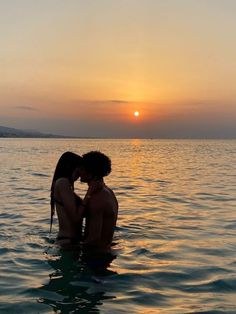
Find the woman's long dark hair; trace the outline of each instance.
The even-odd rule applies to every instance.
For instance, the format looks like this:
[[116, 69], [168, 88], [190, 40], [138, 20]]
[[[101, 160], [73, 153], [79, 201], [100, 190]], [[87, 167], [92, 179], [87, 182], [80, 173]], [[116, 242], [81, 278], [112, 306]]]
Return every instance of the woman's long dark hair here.
[[72, 152], [66, 151], [68, 152], [63, 153], [58, 162], [56, 166], [52, 181], [51, 188], [51, 198], [50, 202], [51, 208], [51, 214], [50, 233], [52, 228], [53, 217], [55, 210], [54, 187], [55, 183], [57, 179], [64, 177], [64, 178], [68, 178], [71, 184], [73, 189], [74, 189], [74, 183], [72, 179], [72, 175], [75, 169], [81, 165], [82, 161], [82, 157]]

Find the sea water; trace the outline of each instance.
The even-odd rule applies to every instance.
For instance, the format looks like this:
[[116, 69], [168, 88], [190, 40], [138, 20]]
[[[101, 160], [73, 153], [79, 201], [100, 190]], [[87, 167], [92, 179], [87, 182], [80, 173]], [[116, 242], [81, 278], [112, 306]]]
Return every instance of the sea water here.
[[[169, 313], [236, 313], [236, 140], [148, 140], [54, 139], [0, 139], [1, 164], [0, 181], [1, 186], [0, 211], [0, 313]], [[97, 273], [83, 261], [83, 253], [76, 251], [63, 251], [54, 246], [53, 240], [56, 236], [58, 226], [56, 218], [53, 225], [53, 233], [49, 235], [50, 210], [49, 206], [50, 184], [57, 160], [63, 152], [68, 150], [81, 154], [93, 150], [100, 150], [112, 157], [113, 171], [105, 181], [116, 193], [119, 203], [119, 216], [114, 238], [114, 250], [116, 257], [103, 273]], [[76, 182], [76, 192], [83, 197], [87, 185]]]

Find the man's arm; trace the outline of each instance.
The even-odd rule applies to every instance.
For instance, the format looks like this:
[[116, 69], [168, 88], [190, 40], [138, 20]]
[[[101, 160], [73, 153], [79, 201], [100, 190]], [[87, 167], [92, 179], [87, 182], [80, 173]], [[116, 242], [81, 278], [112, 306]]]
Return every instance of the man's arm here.
[[84, 243], [85, 246], [96, 246], [100, 244], [103, 222], [103, 218], [104, 210], [98, 200], [95, 200], [95, 201], [91, 199], [89, 207], [90, 211], [89, 221], [88, 226], [88, 235], [85, 240]]

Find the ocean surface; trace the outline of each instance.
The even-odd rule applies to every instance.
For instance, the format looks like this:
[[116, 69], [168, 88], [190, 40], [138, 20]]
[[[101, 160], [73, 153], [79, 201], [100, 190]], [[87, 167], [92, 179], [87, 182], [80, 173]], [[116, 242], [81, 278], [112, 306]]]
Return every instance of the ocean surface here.
[[[236, 140], [155, 140], [31, 139], [0, 139], [1, 166], [0, 177], [1, 192], [0, 205], [0, 313], [161, 313], [165, 314], [180, 313], [236, 313]], [[81, 251], [61, 251], [52, 243], [57, 233], [57, 218], [54, 222], [53, 231], [49, 236], [50, 211], [49, 206], [50, 184], [56, 163], [61, 154], [68, 150], [81, 154], [91, 150], [100, 150], [112, 157], [113, 171], [105, 181], [115, 192], [120, 204], [118, 221], [114, 241], [114, 253], [116, 257], [104, 272], [96, 272], [84, 260]], [[83, 197], [87, 185], [76, 182], [76, 192]]]

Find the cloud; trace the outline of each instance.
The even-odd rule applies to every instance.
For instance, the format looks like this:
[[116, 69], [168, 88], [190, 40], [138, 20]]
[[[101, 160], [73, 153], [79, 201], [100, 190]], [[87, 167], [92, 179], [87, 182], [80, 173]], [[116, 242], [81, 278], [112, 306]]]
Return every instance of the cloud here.
[[122, 100], [108, 100], [108, 102], [117, 103], [117, 104], [128, 103], [128, 101]]
[[34, 111], [38, 111], [38, 109], [34, 107], [28, 106], [15, 106], [15, 108], [21, 110]]

